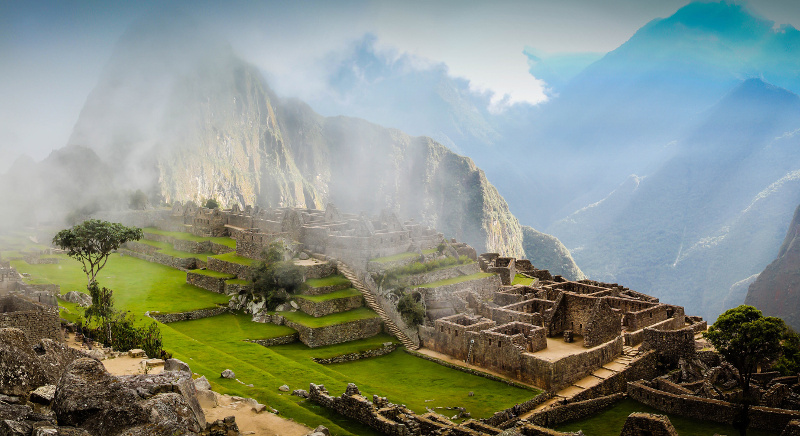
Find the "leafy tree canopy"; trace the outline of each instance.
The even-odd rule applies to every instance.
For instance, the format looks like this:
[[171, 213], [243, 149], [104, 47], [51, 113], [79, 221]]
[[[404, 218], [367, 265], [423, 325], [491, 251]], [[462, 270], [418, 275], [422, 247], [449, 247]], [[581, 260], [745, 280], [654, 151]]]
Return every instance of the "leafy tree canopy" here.
[[211, 198], [206, 201], [204, 206], [209, 209], [215, 209], [219, 208], [219, 204], [216, 199]]
[[746, 394], [749, 390], [750, 378], [757, 369], [758, 365], [775, 360], [781, 353], [781, 340], [786, 329], [784, 322], [780, 318], [772, 317], [764, 317], [759, 309], [746, 305], [741, 305], [723, 313], [704, 335], [725, 359], [740, 371], [740, 384]]
[[90, 219], [69, 229], [62, 230], [56, 234], [52, 241], [53, 245], [65, 250], [69, 256], [74, 258], [81, 263], [88, 280], [87, 288], [91, 289], [91, 285], [95, 282], [98, 273], [104, 267], [111, 252], [117, 249], [124, 243], [128, 241], [141, 239], [143, 235], [142, 229], [127, 227], [119, 223], [115, 223], [94, 219]]
[[304, 285], [303, 270], [291, 261], [282, 261], [283, 243], [277, 242], [271, 244], [262, 254], [263, 261], [255, 265], [252, 280], [252, 295], [264, 301], [267, 309], [271, 311], [287, 300], [288, 296], [301, 290]]

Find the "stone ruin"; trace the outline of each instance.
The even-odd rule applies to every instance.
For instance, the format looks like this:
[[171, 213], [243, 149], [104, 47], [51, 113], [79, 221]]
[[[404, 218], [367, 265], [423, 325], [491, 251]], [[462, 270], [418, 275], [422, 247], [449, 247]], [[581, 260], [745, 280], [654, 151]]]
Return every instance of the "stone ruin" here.
[[286, 207], [271, 209], [247, 206], [243, 211], [237, 205], [229, 210], [212, 210], [199, 207], [190, 202], [183, 204], [176, 202], [170, 213], [162, 216], [157, 225], [164, 230], [187, 232], [200, 236], [229, 236], [237, 241], [237, 254], [249, 258], [258, 259], [262, 250], [275, 240], [284, 239], [301, 243], [302, 249], [342, 260], [354, 266], [363, 268], [368, 260], [406, 252], [424, 250], [436, 247], [443, 239], [443, 235], [428, 227], [416, 223], [412, 220], [402, 221], [392, 212], [384, 209], [378, 217], [342, 213], [331, 203], [324, 210], [293, 208]]
[[[674, 331], [688, 327], [689, 348], [694, 349], [694, 332], [705, 330], [705, 322], [685, 317], [683, 307], [660, 303], [657, 299], [617, 285], [587, 280], [572, 282], [535, 268], [529, 261], [499, 256], [495, 253], [480, 255], [479, 262], [482, 271], [498, 273], [503, 284], [488, 298], [480, 298], [469, 292], [455, 293], [450, 298], [462, 300], [454, 305], [465, 308], [463, 313], [437, 318], [420, 328], [420, 336], [425, 347], [473, 364], [546, 389], [557, 389], [583, 377], [621, 354], [623, 346], [636, 346], [646, 338], [657, 344], [646, 331]], [[572, 359], [562, 360], [536, 353], [548, 349], [548, 341], [563, 339], [574, 346], [563, 355]], [[534, 286], [510, 285], [517, 274], [535, 280]]]

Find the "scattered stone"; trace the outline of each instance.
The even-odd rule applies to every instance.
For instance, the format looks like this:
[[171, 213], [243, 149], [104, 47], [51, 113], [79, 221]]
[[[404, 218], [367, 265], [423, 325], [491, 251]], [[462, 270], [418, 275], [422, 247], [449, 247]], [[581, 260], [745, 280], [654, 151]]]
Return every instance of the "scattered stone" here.
[[262, 404], [258, 404], [250, 409], [257, 414], [264, 412], [266, 409], [266, 405]]
[[311, 257], [305, 252], [301, 252], [299, 256], [299, 259], [302, 260], [307, 260]]
[[171, 358], [164, 361], [164, 371], [173, 371], [184, 372], [192, 374], [190, 367], [185, 363], [177, 359]]
[[316, 434], [327, 436], [330, 436], [330, 432], [329, 431], [325, 426], [320, 425], [314, 429], [313, 433]]
[[474, 397], [474, 393], [473, 391], [469, 391], [468, 394], [468, 396], [472, 397], [473, 395]]
[[145, 358], [147, 357], [144, 350], [140, 349], [132, 349], [128, 351], [128, 356], [131, 358]]
[[290, 387], [289, 386], [284, 384], [285, 385], [280, 386], [278, 389], [283, 392], [287, 392], [290, 391]]
[[290, 304], [293, 309], [299, 309], [299, 307], [297, 303], [293, 300], [289, 302], [291, 303]]
[[211, 390], [211, 386], [209, 381], [207, 380], [205, 376], [202, 376], [194, 380], [195, 388], [198, 390]]
[[226, 369], [221, 373], [221, 377], [223, 378], [230, 379], [236, 379], [235, 374], [232, 370], [228, 369]]
[[102, 350], [98, 349], [93, 349], [89, 350], [81, 350], [85, 356], [99, 361], [105, 359], [105, 354]]
[[309, 396], [308, 392], [305, 390], [301, 389], [297, 389], [293, 391], [291, 395], [297, 396], [303, 398], [308, 398]]
[[52, 401], [55, 395], [56, 386], [51, 384], [49, 385], [45, 385], [38, 388], [31, 392], [30, 397], [30, 401], [36, 403], [40, 404], [49, 405]]
[[391, 342], [385, 342], [381, 345], [383, 345], [383, 347], [390, 347], [394, 344]]

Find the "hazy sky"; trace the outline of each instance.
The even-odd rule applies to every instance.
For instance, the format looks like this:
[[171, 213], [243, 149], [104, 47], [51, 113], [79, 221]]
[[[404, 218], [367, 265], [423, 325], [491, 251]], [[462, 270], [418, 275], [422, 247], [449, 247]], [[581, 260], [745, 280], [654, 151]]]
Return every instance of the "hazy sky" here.
[[[543, 99], [542, 83], [530, 75], [523, 51], [526, 45], [547, 53], [578, 52], [608, 52], [626, 41], [636, 30], [654, 18], [667, 17], [689, 2], [685, 0], [622, 0], [476, 1], [460, 0], [438, 1], [301, 1], [235, 2], [186, 1], [171, 4], [198, 13], [204, 22], [229, 39], [241, 56], [259, 66], [275, 80], [277, 90], [285, 95], [316, 92], [325, 71], [319, 71], [319, 59], [345, 49], [348, 44], [370, 32], [376, 36], [380, 47], [447, 64], [452, 75], [467, 78], [475, 89], [490, 90], [515, 102], [537, 102]], [[65, 144], [88, 93], [92, 90], [117, 40], [131, 22], [163, 6], [161, 1], [55, 1], [51, 2], [0, 0], [0, 172], [4, 172], [17, 157], [24, 153], [38, 160]], [[796, 0], [751, 0], [751, 9], [771, 20], [800, 27], [800, 3]]]

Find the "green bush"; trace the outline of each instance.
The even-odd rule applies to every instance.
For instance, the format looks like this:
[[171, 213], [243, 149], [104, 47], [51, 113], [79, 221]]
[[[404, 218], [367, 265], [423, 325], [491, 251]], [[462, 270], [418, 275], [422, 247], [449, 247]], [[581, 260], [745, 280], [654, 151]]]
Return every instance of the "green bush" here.
[[273, 311], [281, 304], [285, 303], [289, 295], [297, 293], [304, 286], [302, 269], [290, 261], [282, 261], [282, 244], [279, 242], [270, 244], [269, 248], [262, 253], [263, 261], [256, 263], [252, 278], [251, 297], [256, 300], [264, 300], [267, 311]]
[[425, 310], [418, 293], [405, 293], [399, 300], [397, 304], [397, 309], [403, 318], [406, 324], [415, 326], [423, 323], [425, 318]]
[[209, 209], [217, 209], [219, 208], [219, 204], [216, 199], [210, 198], [205, 202], [204, 206]]

